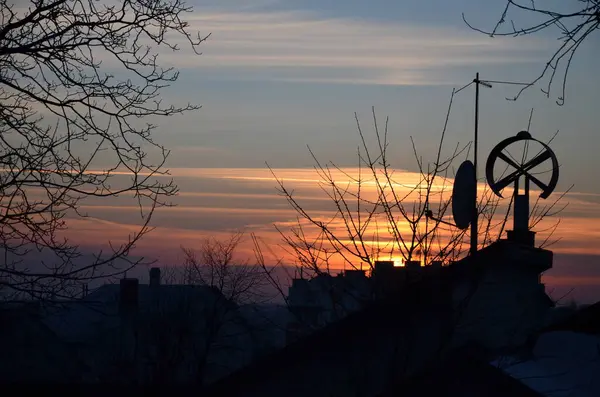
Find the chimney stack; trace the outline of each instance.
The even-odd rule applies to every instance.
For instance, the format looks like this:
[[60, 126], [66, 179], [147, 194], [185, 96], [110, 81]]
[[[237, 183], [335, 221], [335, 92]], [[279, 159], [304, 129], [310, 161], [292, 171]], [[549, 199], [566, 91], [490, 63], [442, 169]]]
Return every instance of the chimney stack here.
[[122, 314], [134, 312], [138, 309], [138, 296], [139, 282], [137, 278], [124, 278], [120, 280], [119, 310]]
[[394, 268], [394, 262], [392, 261], [375, 261], [373, 274], [374, 276], [387, 277], [393, 272]]
[[421, 266], [421, 265], [420, 261], [416, 260], [405, 261], [405, 267], [409, 270], [413, 270], [417, 271], [420, 270]]
[[149, 283], [150, 287], [158, 287], [161, 283], [161, 272], [160, 268], [156, 267], [152, 267], [149, 272]]

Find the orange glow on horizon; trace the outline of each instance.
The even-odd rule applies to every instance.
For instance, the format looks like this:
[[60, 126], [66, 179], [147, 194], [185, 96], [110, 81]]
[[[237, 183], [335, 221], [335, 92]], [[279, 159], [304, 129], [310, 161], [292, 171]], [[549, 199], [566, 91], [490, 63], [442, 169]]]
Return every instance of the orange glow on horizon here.
[[[298, 226], [297, 214], [275, 190], [276, 180], [268, 169], [175, 169], [170, 171], [174, 176], [181, 175], [197, 178], [199, 184], [207, 186], [207, 190], [196, 192], [181, 186], [182, 194], [174, 199], [178, 207], [157, 209], [151, 224], [156, 229], [144, 237], [136, 246], [134, 254], [155, 257], [160, 261], [171, 263], [178, 262], [181, 246], [192, 248], [202, 239], [208, 237], [227, 237], [232, 230], [245, 230], [247, 234], [254, 233], [267, 245], [273, 260], [283, 259], [286, 264], [293, 264], [293, 259], [286, 250], [281, 238], [274, 225], [284, 232]], [[86, 219], [67, 219], [68, 229], [63, 234], [86, 247], [105, 246], [107, 241], [124, 242], [129, 234], [139, 229], [139, 209], [133, 202], [126, 204], [120, 201], [114, 204], [108, 199], [95, 202], [84, 202], [83, 209], [90, 212], [91, 217]], [[600, 255], [600, 247], [596, 244], [600, 236], [600, 196], [574, 193], [566, 198], [571, 203], [554, 234], [563, 239], [550, 248], [559, 253], [582, 253]], [[275, 173], [298, 198], [316, 220], [327, 223], [329, 228], [338, 231], [341, 244], [352, 244], [342, 220], [331, 206], [331, 201], [321, 189], [320, 179], [312, 169], [275, 169]], [[362, 232], [366, 239], [366, 248], [375, 250], [383, 244], [388, 244], [387, 251], [397, 250], [384, 219], [367, 225]], [[396, 190], [406, 192], [418, 182], [419, 174], [396, 169], [394, 176]], [[240, 256], [254, 259], [253, 246], [249, 237], [239, 246]], [[357, 170], [348, 168], [339, 173], [339, 182], [351, 185], [351, 177], [358, 175]], [[303, 220], [300, 225], [309, 240], [316, 237], [318, 230]], [[228, 191], [219, 190], [219, 184], [212, 190], [209, 181], [227, 181]], [[375, 184], [365, 184], [365, 193], [371, 197], [376, 196]], [[448, 180], [438, 186], [443, 195], [450, 195], [451, 189], [446, 185], [452, 182]], [[331, 262], [332, 267], [342, 269], [349, 265], [338, 258]], [[538, 243], [542, 243], [549, 233], [541, 231], [535, 238]], [[410, 232], [407, 224], [400, 221], [397, 225], [403, 233]], [[392, 255], [398, 266], [404, 263], [402, 256]], [[389, 253], [383, 252], [374, 257], [389, 258]], [[448, 238], [448, 232], [440, 233], [440, 239]], [[507, 229], [512, 228], [512, 219], [508, 220]], [[361, 267], [357, 259], [353, 266]], [[547, 222], [544, 227], [548, 227], [553, 222]]]

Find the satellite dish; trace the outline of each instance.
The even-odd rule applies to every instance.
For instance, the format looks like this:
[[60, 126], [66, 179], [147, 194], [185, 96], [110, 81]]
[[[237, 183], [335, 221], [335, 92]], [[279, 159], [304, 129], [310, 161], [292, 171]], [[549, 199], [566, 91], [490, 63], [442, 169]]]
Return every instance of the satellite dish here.
[[459, 167], [454, 180], [452, 196], [452, 211], [454, 220], [457, 227], [461, 229], [467, 229], [472, 221], [476, 199], [475, 169], [473, 163], [467, 159]]

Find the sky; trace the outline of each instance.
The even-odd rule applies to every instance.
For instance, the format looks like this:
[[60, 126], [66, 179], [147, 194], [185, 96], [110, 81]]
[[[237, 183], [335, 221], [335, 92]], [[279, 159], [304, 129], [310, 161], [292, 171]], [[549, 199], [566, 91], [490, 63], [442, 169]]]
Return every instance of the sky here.
[[[138, 244], [135, 254], [155, 258], [160, 265], [178, 264], [181, 245], [192, 249], [203, 237], [226, 237], [233, 229], [256, 233], [279, 254], [281, 241], [273, 224], [287, 228], [297, 216], [276, 190], [276, 182], [266, 163], [299, 195], [313, 212], [327, 214], [327, 202], [319, 189], [308, 145], [321, 162], [331, 161], [348, 169], [356, 166], [357, 147], [361, 144], [354, 115], [356, 111], [370, 146], [374, 141], [371, 110], [374, 106], [380, 126], [388, 116], [389, 163], [409, 178], [417, 168], [410, 137], [425, 161], [433, 162], [453, 88], [459, 88], [472, 81], [476, 72], [485, 80], [529, 82], [536, 78], [556, 48], [556, 30], [525, 37], [490, 37], [473, 31], [463, 22], [462, 13], [475, 26], [491, 29], [502, 11], [503, 2], [470, 0], [396, 1], [251, 0], [193, 1], [194, 12], [187, 15], [191, 30], [211, 35], [201, 47], [201, 57], [182, 46], [181, 52], [161, 52], [162, 63], [180, 70], [179, 80], [163, 92], [163, 101], [202, 104], [201, 110], [157, 122], [156, 140], [171, 150], [167, 165], [180, 189], [174, 208], [158, 210], [151, 223], [157, 228]], [[555, 253], [554, 267], [544, 278], [555, 296], [576, 288], [570, 295], [583, 302], [600, 299], [600, 226], [600, 184], [595, 174], [600, 165], [597, 115], [600, 87], [596, 69], [600, 59], [600, 36], [595, 34], [581, 47], [571, 66], [564, 105], [557, 106], [558, 84], [547, 98], [537, 85], [527, 90], [516, 102], [504, 99], [515, 95], [519, 87], [494, 83], [492, 88], [481, 87], [479, 141], [480, 177], [487, 154], [498, 142], [528, 127], [533, 137], [546, 142], [559, 131], [551, 146], [560, 161], [560, 179], [554, 197], [574, 185], [563, 201], [570, 204], [561, 214], [555, 236], [562, 239], [551, 247]], [[134, 203], [120, 200], [84, 203], [92, 218], [70, 221], [70, 235], [90, 249], [134, 229], [140, 218]], [[448, 121], [444, 153], [473, 139], [474, 90], [471, 86], [455, 96]], [[534, 21], [529, 17], [515, 13], [517, 24]], [[240, 248], [240, 255], [252, 255], [250, 243]]]

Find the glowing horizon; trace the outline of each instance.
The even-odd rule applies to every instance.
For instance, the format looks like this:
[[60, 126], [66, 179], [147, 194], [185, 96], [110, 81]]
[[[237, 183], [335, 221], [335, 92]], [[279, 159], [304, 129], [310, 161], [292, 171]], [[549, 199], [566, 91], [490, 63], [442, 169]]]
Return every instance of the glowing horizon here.
[[[279, 236], [273, 225], [285, 230], [297, 223], [296, 213], [276, 190], [276, 181], [268, 169], [171, 169], [174, 176], [185, 175], [187, 179], [181, 185], [181, 194], [174, 198], [175, 207], [158, 209], [151, 225], [157, 228], [138, 244], [140, 250], [150, 249], [153, 253], [160, 251], [164, 255], [183, 245], [192, 246], [195, 240], [218, 233], [223, 236], [230, 231], [242, 229], [255, 234], [272, 244], [276, 244]], [[565, 200], [570, 202], [561, 219], [555, 234], [564, 240], [553, 248], [556, 252], [600, 255], [600, 248], [594, 244], [594, 239], [600, 237], [600, 204], [599, 195], [572, 193], [567, 194]], [[69, 220], [70, 230], [66, 232], [86, 245], [99, 241], [100, 236], [118, 239], [123, 230], [135, 231], [137, 204], [111, 204], [106, 200], [83, 202], [82, 209], [90, 212], [90, 219]], [[297, 192], [299, 199], [316, 218], [323, 221], [330, 220], [336, 212], [331, 206], [330, 201], [320, 189], [316, 172], [311, 169], [276, 169], [275, 174], [291, 189]], [[418, 173], [396, 170], [396, 177], [402, 183], [397, 183], [396, 189], [404, 188], [403, 194], [419, 180]], [[364, 234], [375, 234], [378, 230], [371, 224]], [[86, 237], [77, 230], [84, 230], [94, 234], [92, 238]], [[366, 192], [368, 198], [376, 193], [372, 184], [366, 184], [373, 190]], [[331, 228], [342, 228], [343, 224], [332, 223]], [[205, 186], [204, 191], [195, 191], [198, 185]], [[452, 188], [442, 186], [448, 195]], [[537, 242], [544, 237], [543, 233], [538, 236]], [[178, 224], [185, 219], [186, 225]], [[350, 181], [340, 179], [342, 184]], [[349, 173], [351, 169], [347, 168], [343, 171]]]

